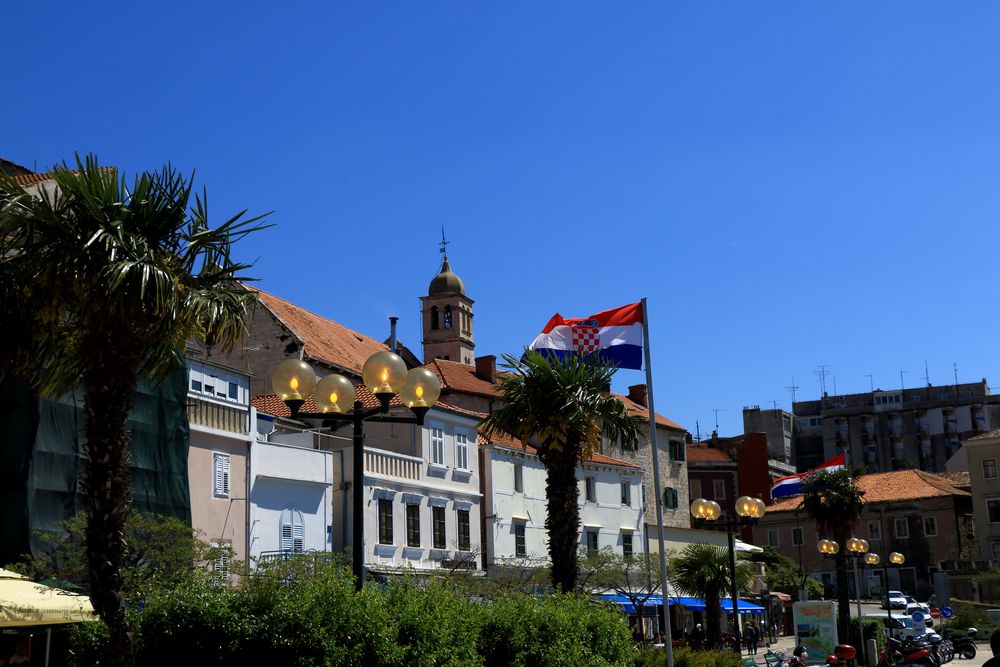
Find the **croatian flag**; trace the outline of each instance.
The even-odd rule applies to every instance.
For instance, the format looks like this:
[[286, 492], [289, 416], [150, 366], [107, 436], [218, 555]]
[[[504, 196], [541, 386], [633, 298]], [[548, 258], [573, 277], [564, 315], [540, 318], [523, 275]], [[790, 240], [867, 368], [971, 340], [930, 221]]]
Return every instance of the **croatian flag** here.
[[772, 498], [776, 498], [803, 493], [802, 488], [808, 477], [817, 472], [833, 472], [839, 470], [845, 469], [846, 465], [845, 453], [842, 453], [823, 463], [819, 466], [811, 470], [799, 474], [778, 478], [772, 487], [771, 492]]
[[642, 369], [642, 342], [643, 338], [642, 303], [638, 302], [598, 313], [587, 318], [564, 318], [558, 313], [552, 317], [541, 333], [530, 345], [529, 349], [561, 358], [569, 354], [598, 355], [604, 360], [616, 364], [619, 368]]

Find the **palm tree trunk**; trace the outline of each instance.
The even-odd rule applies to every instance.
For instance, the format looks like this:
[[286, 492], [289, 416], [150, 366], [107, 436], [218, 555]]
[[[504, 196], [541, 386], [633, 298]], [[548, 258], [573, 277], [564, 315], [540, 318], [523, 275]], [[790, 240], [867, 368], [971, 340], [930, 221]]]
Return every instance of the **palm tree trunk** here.
[[721, 641], [721, 629], [720, 625], [721, 607], [720, 593], [717, 587], [712, 586], [705, 590], [705, 600], [706, 604], [705, 615], [706, 639], [709, 648], [719, 648]]
[[850, 628], [850, 600], [848, 592], [848, 579], [847, 558], [842, 552], [835, 558], [837, 589], [838, 619], [838, 635], [841, 639], [841, 642], [846, 642]]
[[131, 509], [130, 481], [128, 472], [129, 458], [129, 438], [127, 422], [137, 384], [133, 363], [121, 351], [105, 341], [103, 353], [98, 353], [84, 374], [87, 453], [84, 482], [88, 503], [86, 541], [91, 600], [95, 609], [110, 630], [110, 664], [116, 667], [133, 667], [135, 658], [134, 638], [125, 613], [122, 568], [127, 551], [126, 522]]
[[578, 577], [579, 511], [578, 499], [579, 491], [576, 476], [576, 469], [579, 459], [576, 448], [568, 444], [560, 449], [545, 447], [540, 452], [540, 457], [546, 468], [547, 515], [545, 523], [549, 541], [549, 553], [552, 565], [552, 582], [554, 587], [563, 592], [571, 592], [576, 589]]

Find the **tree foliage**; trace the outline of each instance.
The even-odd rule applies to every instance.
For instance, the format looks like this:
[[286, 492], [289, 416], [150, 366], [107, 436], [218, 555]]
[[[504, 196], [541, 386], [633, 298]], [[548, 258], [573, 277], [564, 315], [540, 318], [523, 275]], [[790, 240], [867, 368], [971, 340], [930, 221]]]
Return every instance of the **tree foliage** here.
[[792, 559], [779, 553], [774, 547], [764, 546], [762, 552], [751, 554], [748, 560], [765, 563], [765, 580], [769, 590], [785, 592], [797, 599], [800, 588], [805, 588], [808, 597], [819, 597], [823, 592], [822, 583], [808, 576], [807, 572]]
[[[721, 598], [729, 596], [731, 588], [730, 581], [730, 553], [728, 548], [706, 544], [689, 544], [674, 558], [670, 560], [670, 578], [674, 585], [684, 593], [704, 599], [706, 604], [706, 638], [709, 646], [718, 646], [720, 642], [720, 628]], [[742, 555], [737, 553], [736, 572], [736, 587], [738, 591], [748, 588], [753, 578], [752, 570]]]
[[579, 519], [577, 466], [600, 449], [602, 437], [625, 448], [634, 448], [637, 442], [640, 419], [630, 416], [621, 401], [609, 393], [610, 381], [617, 368], [592, 358], [570, 355], [562, 359], [548, 357], [533, 351], [526, 351], [521, 359], [508, 355], [503, 356], [508, 370], [497, 383], [503, 405], [484, 420], [482, 427], [485, 437], [513, 436], [535, 447], [546, 470], [547, 515], [546, 520], [553, 585], [563, 592], [576, 590], [578, 573], [577, 550], [579, 542]]

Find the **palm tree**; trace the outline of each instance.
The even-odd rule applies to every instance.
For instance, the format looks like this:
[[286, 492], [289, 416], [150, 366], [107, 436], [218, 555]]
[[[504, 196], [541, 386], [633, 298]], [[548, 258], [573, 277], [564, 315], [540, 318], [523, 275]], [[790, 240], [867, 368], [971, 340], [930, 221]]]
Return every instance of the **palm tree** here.
[[548, 357], [528, 350], [521, 359], [504, 354], [505, 367], [511, 370], [498, 381], [498, 391], [504, 404], [485, 419], [482, 426], [485, 438], [506, 433], [536, 447], [539, 459], [546, 469], [547, 514], [545, 524], [548, 536], [553, 585], [564, 592], [575, 591], [578, 577], [577, 550], [579, 540], [579, 520], [577, 466], [599, 450], [603, 434], [611, 443], [620, 443], [623, 448], [633, 448], [637, 441], [639, 419], [630, 416], [622, 402], [608, 392], [615, 367], [589, 357], [570, 355], [562, 359]]
[[[730, 581], [730, 561], [728, 548], [706, 544], [688, 544], [679, 555], [670, 561], [671, 579], [677, 588], [686, 594], [704, 599], [706, 607], [705, 612], [706, 636], [707, 645], [711, 647], [719, 647], [721, 634], [720, 629], [721, 605], [720, 601], [723, 593], [731, 590]], [[736, 589], [740, 590], [748, 587], [752, 580], [752, 572], [748, 563], [739, 556], [736, 567]]]
[[861, 518], [864, 508], [863, 492], [858, 488], [856, 481], [861, 469], [850, 470], [844, 469], [832, 472], [817, 472], [809, 476], [804, 485], [803, 510], [815, 521], [819, 535], [839, 543], [841, 549], [835, 560], [836, 570], [838, 613], [838, 634], [846, 638], [850, 625], [846, 543]]
[[126, 522], [131, 506], [127, 420], [139, 381], [160, 382], [182, 362], [186, 342], [194, 337], [226, 348], [238, 342], [256, 295], [238, 284], [247, 265], [234, 262], [230, 255], [232, 242], [261, 227], [241, 213], [214, 228], [209, 227], [204, 195], [189, 209], [191, 181], [170, 168], [137, 176], [129, 188], [114, 168], [101, 167], [94, 156], [76, 158], [76, 170], [58, 164], [52, 171], [52, 186], [31, 195], [9, 177], [0, 178], [0, 333], [8, 344], [0, 347], [0, 376], [21, 378], [42, 395], [57, 396], [83, 385], [87, 443], [83, 485], [87, 500], [86, 547], [91, 599], [95, 609], [111, 630], [110, 665], [132, 665], [135, 645], [125, 612], [122, 588], [122, 565], [127, 553]]

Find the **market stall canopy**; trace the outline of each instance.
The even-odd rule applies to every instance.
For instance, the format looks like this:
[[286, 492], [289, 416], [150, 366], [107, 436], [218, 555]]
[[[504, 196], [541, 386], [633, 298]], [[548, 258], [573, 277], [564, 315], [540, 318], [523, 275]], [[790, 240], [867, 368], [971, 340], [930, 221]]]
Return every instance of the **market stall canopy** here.
[[0, 627], [13, 627], [55, 625], [84, 622], [96, 619], [92, 606], [87, 596], [74, 594], [60, 589], [33, 582], [18, 574], [4, 569], [0, 569]]

